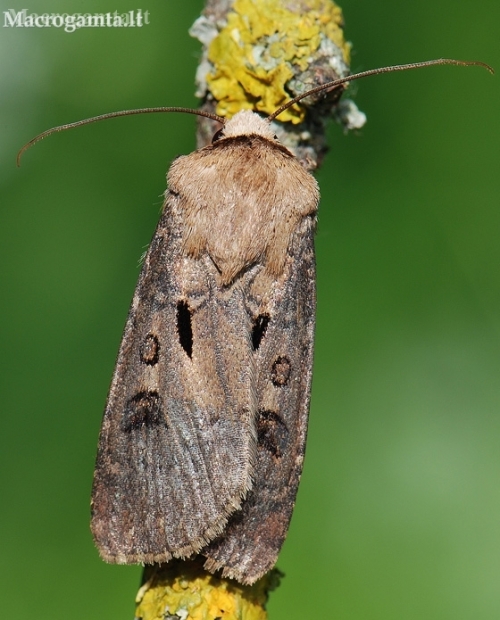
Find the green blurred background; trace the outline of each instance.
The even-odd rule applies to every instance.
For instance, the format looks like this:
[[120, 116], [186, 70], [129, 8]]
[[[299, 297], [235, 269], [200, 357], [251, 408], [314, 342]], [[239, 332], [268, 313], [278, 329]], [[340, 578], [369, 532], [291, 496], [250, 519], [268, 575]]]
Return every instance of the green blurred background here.
[[[293, 522], [278, 565], [287, 575], [269, 603], [271, 620], [318, 618], [350, 620], [498, 620], [500, 616], [500, 322], [499, 79], [478, 68], [446, 67], [373, 78], [356, 84], [356, 101], [370, 121], [360, 135], [344, 135], [336, 125], [330, 128], [331, 151], [318, 175], [322, 196], [317, 243], [319, 301], [315, 372], [307, 459]], [[120, 119], [51, 137], [26, 154], [21, 170], [14, 166], [18, 147], [45, 128], [108, 111], [154, 105], [195, 105], [193, 81], [200, 45], [186, 33], [202, 7], [201, 0], [150, 0], [147, 4], [32, 0], [30, 12], [151, 11], [151, 24], [143, 29], [83, 30], [70, 35], [58, 29], [0, 29], [1, 287], [2, 390], [0, 567], [3, 589], [1, 616], [10, 620], [131, 620], [141, 567], [109, 566], [100, 561], [89, 534], [89, 494], [101, 415], [127, 311], [138, 274], [138, 262], [157, 222], [166, 169], [173, 157], [194, 148], [194, 118], [168, 115]], [[345, 0], [346, 35], [354, 44], [352, 70], [446, 56], [482, 60], [500, 68], [500, 3], [489, 0], [383, 1]], [[2, 9], [25, 7], [2, 2]]]

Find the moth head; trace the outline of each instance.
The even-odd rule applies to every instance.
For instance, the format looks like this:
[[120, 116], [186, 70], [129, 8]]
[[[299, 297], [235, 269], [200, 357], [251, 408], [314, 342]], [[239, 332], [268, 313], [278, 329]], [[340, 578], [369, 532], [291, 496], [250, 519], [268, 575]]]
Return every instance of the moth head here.
[[236, 137], [243, 135], [258, 135], [270, 140], [275, 140], [276, 136], [270, 125], [270, 121], [261, 117], [256, 113], [249, 110], [241, 110], [230, 119], [226, 121], [223, 127], [215, 133], [212, 142], [222, 138]]

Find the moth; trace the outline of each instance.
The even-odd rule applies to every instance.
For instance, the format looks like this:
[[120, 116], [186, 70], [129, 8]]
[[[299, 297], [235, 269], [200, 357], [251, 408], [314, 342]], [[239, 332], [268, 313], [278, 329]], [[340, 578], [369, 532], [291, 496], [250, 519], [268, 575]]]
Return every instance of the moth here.
[[[277, 139], [269, 123], [291, 105], [309, 95], [372, 74], [439, 64], [483, 64], [443, 59], [364, 72], [320, 86], [288, 102], [267, 119], [245, 109], [228, 120], [203, 112], [173, 108], [147, 109], [143, 111], [186, 111], [211, 117], [223, 124], [210, 145], [175, 160], [168, 171], [166, 196], [159, 223], [147, 252], [129, 313], [106, 406], [99, 441], [92, 495], [92, 532], [101, 556], [108, 562], [154, 564], [201, 554], [205, 559], [205, 569], [250, 585], [273, 567], [288, 530], [304, 459], [312, 373], [315, 312], [315, 273], [314, 240], [319, 192], [315, 179]], [[30, 142], [25, 148], [52, 132], [131, 112], [119, 112], [48, 130]]]
[[219, 137], [211, 145], [174, 161], [168, 173], [168, 188], [162, 214], [142, 268], [123, 337], [102, 426], [92, 494], [92, 532], [104, 560], [120, 563], [157, 563], [202, 552], [211, 571], [223, 567], [225, 575], [250, 583], [272, 567], [285, 537], [302, 467], [310, 393], [315, 301], [313, 232], [319, 193], [315, 180], [275, 138], [268, 122], [252, 112], [243, 110], [226, 123]]

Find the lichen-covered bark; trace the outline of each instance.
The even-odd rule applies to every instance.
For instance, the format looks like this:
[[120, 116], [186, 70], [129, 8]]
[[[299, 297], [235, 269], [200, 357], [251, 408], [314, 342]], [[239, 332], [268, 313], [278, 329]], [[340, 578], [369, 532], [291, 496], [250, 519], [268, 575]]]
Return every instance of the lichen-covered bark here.
[[[203, 43], [203, 51], [197, 75], [197, 94], [204, 99], [203, 108], [229, 118], [241, 109], [246, 108], [268, 115], [291, 98], [316, 86], [348, 75], [350, 44], [345, 41], [343, 33], [343, 19], [340, 7], [330, 0], [208, 0], [206, 8], [191, 29], [191, 34]], [[285, 111], [274, 124], [276, 133], [281, 143], [291, 149], [305, 167], [310, 170], [317, 168], [326, 150], [325, 127], [327, 120], [333, 116], [347, 129], [362, 127], [366, 119], [352, 101], [340, 99], [343, 89], [338, 89], [327, 96], [322, 93], [304, 100]], [[217, 125], [208, 119], [199, 119], [198, 146], [204, 146], [210, 142]]]
[[217, 618], [221, 620], [266, 620], [267, 616], [265, 606], [269, 591], [276, 587], [279, 581], [279, 571], [273, 571], [251, 586], [240, 585], [231, 580], [218, 578], [206, 572], [203, 568], [203, 561], [193, 560], [182, 561], [177, 560], [165, 565], [147, 567], [144, 572], [143, 583], [136, 597], [135, 620], [213, 620]]

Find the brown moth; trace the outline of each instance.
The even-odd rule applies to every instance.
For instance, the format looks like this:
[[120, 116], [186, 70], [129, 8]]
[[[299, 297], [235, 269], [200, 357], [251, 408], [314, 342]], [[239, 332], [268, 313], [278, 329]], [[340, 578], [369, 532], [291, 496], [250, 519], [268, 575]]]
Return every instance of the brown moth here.
[[224, 569], [224, 574], [250, 584], [274, 565], [288, 527], [303, 461], [310, 392], [315, 304], [315, 271], [313, 237], [319, 192], [315, 180], [275, 138], [268, 121], [249, 111], [241, 111], [225, 124], [220, 137], [211, 145], [175, 160], [167, 176], [168, 187], [162, 215], [145, 259], [128, 318], [104, 416], [94, 480], [92, 530], [101, 554], [106, 561], [158, 563], [199, 553], [207, 557], [208, 570]]
[[320, 86], [290, 101], [265, 120], [251, 111], [241, 111], [229, 120], [206, 113], [178, 108], [158, 108], [114, 113], [49, 130], [34, 138], [19, 153], [52, 132], [111, 117], [140, 112], [185, 111], [217, 119], [223, 126], [210, 145], [175, 160], [167, 175], [168, 187], [159, 224], [145, 258], [128, 317], [107, 402], [99, 442], [92, 496], [92, 532], [101, 556], [108, 562], [154, 564], [201, 554], [207, 569], [250, 585], [274, 566], [288, 529], [303, 463], [311, 385], [315, 312], [315, 284], [314, 235], [319, 194], [315, 179], [275, 137], [270, 124], [283, 110], [308, 95], [369, 75], [439, 64], [482, 64], [441, 59], [433, 61], [375, 69]]

